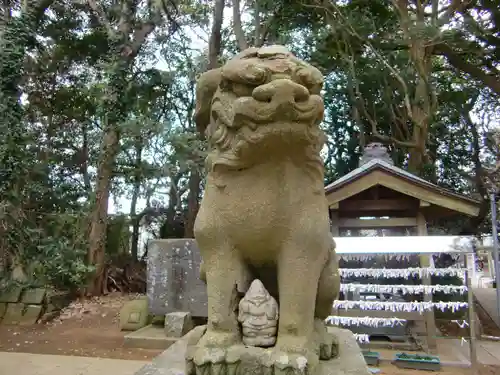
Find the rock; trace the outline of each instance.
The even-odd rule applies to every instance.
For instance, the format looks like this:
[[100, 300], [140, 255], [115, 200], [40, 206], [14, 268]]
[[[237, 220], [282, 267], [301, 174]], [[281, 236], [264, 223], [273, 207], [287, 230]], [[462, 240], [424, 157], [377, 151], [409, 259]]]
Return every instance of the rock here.
[[24, 309], [25, 305], [21, 303], [9, 303], [6, 310], [2, 323], [6, 325], [16, 325], [20, 323], [22, 321], [23, 317]]
[[36, 288], [32, 289], [29, 289], [25, 290], [22, 297], [21, 302], [27, 304], [41, 304], [44, 302], [47, 292], [48, 291], [44, 288]]
[[191, 316], [190, 312], [174, 312], [165, 315], [165, 320], [164, 329], [166, 337], [182, 337], [195, 327], [194, 326]]
[[14, 287], [8, 288], [7, 290], [2, 293], [0, 293], [0, 302], [7, 303], [15, 303], [19, 302], [23, 289], [20, 287], [16, 286]]
[[134, 331], [144, 327], [147, 325], [149, 320], [148, 303], [147, 299], [141, 298], [126, 302], [120, 311], [120, 321], [119, 326], [122, 331]]

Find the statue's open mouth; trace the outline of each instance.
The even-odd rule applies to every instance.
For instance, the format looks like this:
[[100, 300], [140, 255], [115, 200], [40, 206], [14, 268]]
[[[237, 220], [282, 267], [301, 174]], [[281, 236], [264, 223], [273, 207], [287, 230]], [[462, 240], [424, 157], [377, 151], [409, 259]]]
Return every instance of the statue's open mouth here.
[[322, 117], [323, 113], [323, 104], [321, 98], [316, 95], [312, 95], [303, 101], [297, 101], [277, 98], [268, 102], [259, 101], [251, 97], [245, 97], [237, 99], [233, 105], [234, 116], [232, 124], [245, 125], [255, 130], [258, 125], [268, 124], [279, 121], [285, 121], [310, 125], [317, 124]]

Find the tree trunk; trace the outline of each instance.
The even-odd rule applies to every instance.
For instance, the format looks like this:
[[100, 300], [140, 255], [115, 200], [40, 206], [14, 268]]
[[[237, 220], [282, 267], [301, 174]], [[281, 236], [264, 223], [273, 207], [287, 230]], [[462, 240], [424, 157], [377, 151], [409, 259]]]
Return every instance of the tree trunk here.
[[488, 190], [485, 184], [486, 174], [480, 156], [481, 151], [480, 136], [476, 125], [471, 118], [470, 114], [475, 104], [476, 100], [474, 99], [467, 105], [462, 108], [462, 117], [465, 124], [469, 131], [470, 131], [472, 147], [471, 160], [473, 162], [474, 178], [475, 186], [481, 201], [479, 213], [476, 217], [469, 218], [461, 230], [460, 234], [469, 235], [478, 235], [481, 231], [480, 225], [484, 222], [489, 212], [489, 208], [490, 202], [488, 194]]
[[188, 184], [189, 189], [187, 207], [187, 214], [185, 223], [184, 234], [184, 238], [194, 238], [194, 225], [199, 208], [199, 197], [200, 189], [201, 177], [197, 169], [194, 167], [192, 168]]
[[89, 240], [88, 263], [96, 267], [93, 277], [89, 281], [87, 293], [95, 296], [103, 294], [104, 286], [105, 253], [108, 207], [110, 190], [115, 160], [119, 146], [119, 140], [118, 133], [114, 125], [107, 125], [106, 133], [103, 138], [101, 149], [101, 155], [98, 166], [97, 173], [97, 182], [95, 196], [95, 201], [91, 217]]
[[137, 203], [140, 193], [141, 182], [142, 176], [142, 146], [143, 140], [138, 138], [136, 145], [136, 152], [134, 176], [133, 189], [131, 200], [130, 211], [129, 215], [131, 220], [133, 229], [132, 228], [131, 249], [131, 255], [134, 262], [138, 260], [138, 246], [140, 227], [140, 219], [136, 213], [137, 207]]
[[[199, 206], [201, 176], [196, 166], [191, 169], [191, 172], [188, 184], [189, 189], [188, 196], [188, 201], [187, 214], [185, 222], [184, 235], [185, 238], [194, 238], [194, 224], [198, 212]], [[208, 55], [209, 59], [208, 66], [208, 70], [216, 68], [218, 64], [218, 58], [221, 48], [221, 29], [223, 20], [224, 0], [216, 0], [214, 7], [214, 13], [212, 29], [209, 44], [209, 51]], [[202, 133], [199, 137], [203, 137]]]

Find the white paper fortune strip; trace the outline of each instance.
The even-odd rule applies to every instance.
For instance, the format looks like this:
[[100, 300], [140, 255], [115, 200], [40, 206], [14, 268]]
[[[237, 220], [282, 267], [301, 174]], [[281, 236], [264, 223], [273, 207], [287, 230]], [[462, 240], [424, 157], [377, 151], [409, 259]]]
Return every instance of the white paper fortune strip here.
[[383, 268], [379, 269], [375, 268], [343, 268], [339, 269], [341, 277], [345, 278], [350, 277], [360, 277], [383, 278], [401, 278], [408, 279], [411, 277], [417, 276], [421, 278], [432, 275], [441, 276], [458, 276], [464, 279], [465, 270], [461, 268], [450, 267], [448, 268], [415, 268], [393, 269], [389, 269]]
[[359, 326], [382, 327], [392, 327], [396, 325], [403, 325], [406, 321], [405, 319], [393, 318], [383, 318], [361, 317], [354, 317], [334, 316], [330, 316], [326, 319], [326, 323], [339, 326]]
[[401, 261], [404, 260], [408, 261], [417, 256], [414, 254], [339, 254], [338, 256], [342, 259], [346, 261], [350, 261], [354, 260], [359, 261], [363, 261], [370, 260], [374, 258], [382, 258], [386, 261], [393, 260]]
[[467, 292], [467, 286], [441, 285], [391, 285], [369, 284], [362, 284], [350, 283], [348, 284], [341, 284], [341, 292], [345, 293], [352, 292], [358, 292], [362, 293], [366, 292], [371, 293], [397, 293], [401, 292], [403, 295], [410, 294], [431, 294], [435, 292], [442, 292], [446, 294], [458, 293], [463, 294]]
[[360, 343], [368, 343], [370, 342], [368, 334], [354, 334], [355, 339]]
[[451, 310], [454, 312], [460, 309], [468, 307], [468, 304], [464, 302], [416, 302], [418, 301], [410, 302], [378, 301], [362, 301], [336, 300], [333, 304], [333, 308], [338, 309], [353, 309], [358, 308], [362, 310], [376, 310], [381, 311], [404, 312], [417, 312], [421, 313], [432, 310], [433, 308], [437, 308], [442, 311]]

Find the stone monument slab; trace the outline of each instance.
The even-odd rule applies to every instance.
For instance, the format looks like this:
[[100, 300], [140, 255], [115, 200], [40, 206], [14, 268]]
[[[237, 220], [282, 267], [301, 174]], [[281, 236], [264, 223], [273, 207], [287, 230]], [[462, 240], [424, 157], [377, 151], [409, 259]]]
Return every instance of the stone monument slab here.
[[163, 239], [151, 241], [148, 252], [147, 271], [147, 291], [149, 310], [153, 315], [164, 315], [172, 312], [181, 311], [190, 312], [193, 317], [208, 317], [206, 285], [199, 279], [201, 259], [199, 250], [194, 239]]

